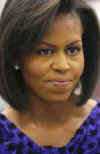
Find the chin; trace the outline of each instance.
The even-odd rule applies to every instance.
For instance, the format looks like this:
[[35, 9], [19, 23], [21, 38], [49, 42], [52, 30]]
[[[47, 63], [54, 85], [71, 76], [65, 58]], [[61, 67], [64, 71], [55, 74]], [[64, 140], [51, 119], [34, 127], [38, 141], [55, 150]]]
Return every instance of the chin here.
[[70, 96], [70, 93], [69, 95], [68, 94], [64, 95], [53, 96], [49, 97], [51, 96], [47, 97], [42, 97], [42, 101], [43, 100], [47, 102], [51, 102], [49, 103], [56, 102], [54, 103], [59, 102], [57, 103], [67, 102], [69, 100]]

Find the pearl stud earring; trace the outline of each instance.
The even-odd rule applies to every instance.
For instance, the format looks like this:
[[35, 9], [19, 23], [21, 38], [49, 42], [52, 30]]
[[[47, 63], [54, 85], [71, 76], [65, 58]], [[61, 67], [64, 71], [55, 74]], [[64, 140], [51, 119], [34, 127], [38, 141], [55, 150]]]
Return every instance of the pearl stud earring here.
[[20, 69], [21, 68], [17, 65], [15, 65], [14, 68], [16, 71]]

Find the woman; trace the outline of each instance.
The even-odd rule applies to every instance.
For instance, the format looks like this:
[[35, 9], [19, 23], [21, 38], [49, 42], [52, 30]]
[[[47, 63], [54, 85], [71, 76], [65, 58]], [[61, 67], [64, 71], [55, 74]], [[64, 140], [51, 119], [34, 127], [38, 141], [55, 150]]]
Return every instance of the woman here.
[[8, 0], [2, 14], [0, 24], [0, 58], [1, 56], [0, 65], [0, 91], [2, 96], [8, 103], [10, 107], [4, 110], [0, 115], [0, 154], [43, 154], [84, 154], [95, 154], [100, 153], [100, 123], [99, 119], [100, 115], [99, 108], [99, 101], [93, 100], [91, 97], [97, 80], [99, 68], [100, 42], [100, 32], [96, 15], [90, 7], [81, 0], [37, 0]]

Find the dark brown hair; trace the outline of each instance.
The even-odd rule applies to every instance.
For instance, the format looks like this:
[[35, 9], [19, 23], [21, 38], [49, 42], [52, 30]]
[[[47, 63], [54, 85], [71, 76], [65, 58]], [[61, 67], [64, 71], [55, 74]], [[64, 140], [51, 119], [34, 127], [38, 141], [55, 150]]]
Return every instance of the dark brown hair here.
[[80, 0], [7, 0], [0, 19], [0, 92], [2, 97], [15, 109], [20, 110], [28, 109], [29, 105], [26, 100], [24, 89], [25, 84], [22, 76], [20, 70], [16, 71], [13, 67], [12, 62], [14, 58], [22, 55], [27, 51], [31, 53], [32, 49], [37, 45], [44, 35], [50, 25], [55, 19], [55, 17], [61, 14], [71, 14], [75, 13], [79, 16], [83, 27], [84, 32], [83, 37], [83, 45], [85, 60], [85, 69], [81, 79], [82, 83], [82, 93], [80, 97], [80, 100], [77, 105], [81, 105], [85, 103], [87, 99], [91, 96], [97, 80], [99, 68], [100, 48], [100, 31], [97, 18], [95, 13], [91, 7], [90, 7], [84, 2]]

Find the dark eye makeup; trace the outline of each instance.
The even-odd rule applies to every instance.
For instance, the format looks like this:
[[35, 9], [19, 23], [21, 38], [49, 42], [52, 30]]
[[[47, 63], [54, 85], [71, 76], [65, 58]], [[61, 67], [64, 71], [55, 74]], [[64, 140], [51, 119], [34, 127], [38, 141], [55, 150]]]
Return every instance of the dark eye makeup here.
[[70, 55], [75, 55], [79, 52], [81, 51], [81, 47], [70, 47], [66, 49], [67, 54]]
[[[76, 46], [74, 47], [69, 47], [65, 49], [66, 54], [71, 55], [69, 56], [73, 56], [76, 55], [80, 50], [81, 52], [81, 47]], [[39, 49], [41, 50], [36, 50], [36, 52], [34, 53], [41, 55], [46, 55], [46, 56], [54, 54], [56, 51], [53, 49]]]
[[38, 54], [43, 55], [50, 55], [54, 53], [54, 50], [52, 49], [41, 49], [35, 52]]

